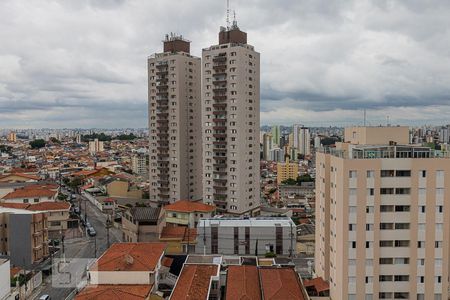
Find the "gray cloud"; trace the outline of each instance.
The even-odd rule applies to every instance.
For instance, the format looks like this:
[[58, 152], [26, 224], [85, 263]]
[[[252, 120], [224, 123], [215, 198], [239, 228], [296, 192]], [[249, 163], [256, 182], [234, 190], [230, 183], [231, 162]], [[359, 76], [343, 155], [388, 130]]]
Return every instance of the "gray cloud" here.
[[[450, 106], [450, 3], [443, 1], [387, 1], [267, 0], [232, 0], [231, 5], [236, 11], [240, 27], [248, 32], [249, 40], [261, 54], [261, 120], [264, 124], [299, 122], [307, 124], [360, 123], [361, 110], [366, 109], [375, 122], [381, 122], [387, 115], [401, 123], [433, 123], [449, 121]], [[191, 49], [194, 55], [201, 56], [201, 49], [217, 42], [218, 27], [225, 22], [225, 1], [158, 1], [89, 0], [47, 1], [5, 0], [0, 3], [0, 127], [143, 127], [147, 125], [146, 82], [146, 56], [161, 50], [161, 40], [166, 32], [179, 32], [192, 41]]]

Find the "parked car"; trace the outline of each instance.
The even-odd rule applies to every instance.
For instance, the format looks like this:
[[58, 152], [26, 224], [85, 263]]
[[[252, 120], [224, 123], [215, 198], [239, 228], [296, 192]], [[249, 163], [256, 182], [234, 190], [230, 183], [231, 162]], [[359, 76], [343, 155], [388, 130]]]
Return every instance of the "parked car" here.
[[95, 236], [96, 236], [96, 232], [94, 228], [92, 227], [88, 227], [87, 230], [88, 235], [92, 237]]
[[40, 300], [50, 300], [51, 299], [49, 295], [45, 294], [43, 295], [41, 295], [39, 299]]

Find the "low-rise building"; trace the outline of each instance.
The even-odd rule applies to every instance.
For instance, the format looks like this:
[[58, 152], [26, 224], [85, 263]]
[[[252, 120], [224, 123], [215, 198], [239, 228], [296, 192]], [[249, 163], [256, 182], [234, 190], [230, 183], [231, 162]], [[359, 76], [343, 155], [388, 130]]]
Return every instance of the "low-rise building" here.
[[0, 207], [0, 254], [9, 256], [12, 265], [28, 268], [49, 256], [48, 243], [48, 232], [47, 217], [46, 213], [36, 212], [29, 211], [23, 208]]
[[164, 206], [165, 216], [165, 221], [167, 226], [178, 226], [197, 227], [198, 222], [202, 218], [209, 218], [213, 216], [215, 211], [215, 206], [205, 204], [201, 202], [197, 202], [186, 200], [180, 200], [171, 204]]
[[294, 256], [295, 252], [296, 230], [296, 225], [290, 218], [284, 217], [257, 217], [255, 218], [212, 218], [200, 220], [197, 229], [198, 235], [196, 247], [196, 253], [238, 255], [264, 255], [270, 252], [276, 255]]
[[163, 216], [161, 213], [161, 208], [147, 207], [133, 207], [123, 213], [122, 222], [122, 227], [123, 241], [128, 242], [145, 242], [158, 241], [159, 235], [161, 231], [162, 222]]
[[0, 261], [0, 299], [7, 299], [10, 293], [11, 288], [10, 271], [10, 261], [7, 259], [1, 258]]
[[0, 201], [0, 202], [11, 203], [35, 203], [46, 202], [50, 201], [55, 202], [58, 194], [58, 185], [28, 185], [23, 187], [15, 189], [15, 190], [5, 195]]
[[50, 238], [54, 238], [58, 237], [65, 232], [68, 228], [68, 223], [70, 219], [70, 209], [71, 205], [67, 202], [40, 202], [42, 203], [31, 204], [26, 208], [27, 210], [46, 213], [47, 215], [48, 229], [48, 233]]

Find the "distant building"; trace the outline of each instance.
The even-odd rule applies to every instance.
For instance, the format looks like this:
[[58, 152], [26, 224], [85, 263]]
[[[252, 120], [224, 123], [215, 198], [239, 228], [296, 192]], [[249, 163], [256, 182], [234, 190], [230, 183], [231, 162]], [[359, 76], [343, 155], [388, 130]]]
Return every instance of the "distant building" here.
[[131, 163], [132, 171], [133, 173], [144, 177], [148, 176], [148, 166], [147, 162], [148, 158], [148, 154], [144, 154], [140, 153], [138, 154], [134, 154], [131, 158]]
[[270, 133], [264, 133], [263, 136], [263, 160], [269, 161], [270, 159], [271, 161], [271, 151], [273, 148], [273, 141], [272, 134]]
[[271, 150], [271, 159], [269, 160], [279, 162], [284, 162], [285, 160], [285, 149], [275, 148]]
[[280, 126], [278, 125], [273, 125], [271, 129], [272, 136], [272, 140], [274, 145], [280, 146], [280, 142], [281, 134]]
[[94, 139], [93, 141], [89, 141], [89, 153], [92, 155], [94, 155], [100, 152], [103, 152], [104, 150], [104, 145], [103, 141], [99, 141], [98, 139]]
[[15, 132], [10, 132], [7, 137], [7, 140], [10, 142], [17, 142], [17, 136]]
[[217, 218], [201, 219], [197, 228], [197, 236], [196, 253], [217, 254], [232, 255], [230, 254], [243, 255], [264, 255], [269, 252], [279, 255], [291, 256], [295, 254], [296, 234], [296, 226], [290, 218], [262, 217], [245, 219], [233, 218]]
[[310, 128], [302, 127], [299, 130], [299, 135], [298, 140], [299, 142], [297, 148], [300, 154], [307, 156], [311, 154], [311, 152], [310, 145], [311, 141], [309, 129]]
[[286, 158], [286, 162], [283, 163], [281, 162], [277, 164], [277, 182], [279, 186], [283, 181], [284, 181], [288, 179], [292, 179], [296, 180], [299, 175], [299, 167], [298, 162], [290, 162], [289, 158]]

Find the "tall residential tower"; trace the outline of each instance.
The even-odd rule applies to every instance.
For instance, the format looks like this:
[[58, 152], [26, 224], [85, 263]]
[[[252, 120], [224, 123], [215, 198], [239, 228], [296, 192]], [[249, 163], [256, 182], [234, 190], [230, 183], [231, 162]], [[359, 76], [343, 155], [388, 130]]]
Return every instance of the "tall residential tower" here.
[[182, 199], [196, 200], [201, 199], [201, 173], [202, 167], [201, 156], [200, 83], [201, 63], [200, 58], [190, 55], [190, 42], [179, 36], [167, 35], [164, 41], [164, 51], [151, 56], [148, 60], [149, 130], [149, 152], [150, 200], [154, 202], [167, 203]]
[[219, 34], [219, 44], [203, 49], [202, 60], [203, 65], [202, 84], [202, 116], [203, 140], [203, 196], [206, 203], [216, 204], [218, 212], [234, 214], [241, 214], [249, 212], [260, 205], [259, 189], [259, 136], [260, 122], [259, 118], [260, 102], [260, 56], [251, 45], [247, 44], [247, 34], [239, 29], [235, 21], [231, 27], [221, 28]]

